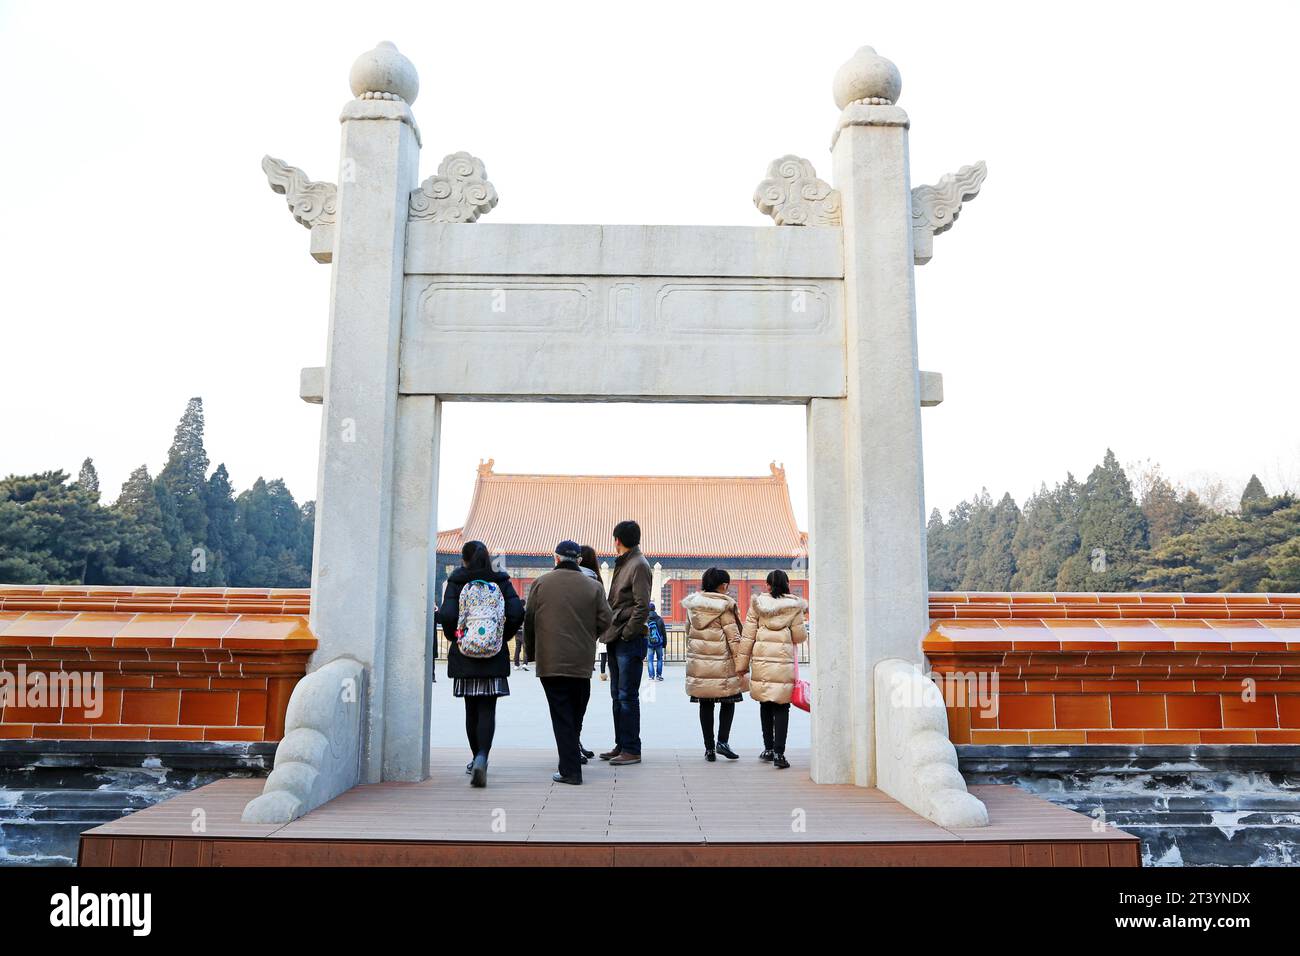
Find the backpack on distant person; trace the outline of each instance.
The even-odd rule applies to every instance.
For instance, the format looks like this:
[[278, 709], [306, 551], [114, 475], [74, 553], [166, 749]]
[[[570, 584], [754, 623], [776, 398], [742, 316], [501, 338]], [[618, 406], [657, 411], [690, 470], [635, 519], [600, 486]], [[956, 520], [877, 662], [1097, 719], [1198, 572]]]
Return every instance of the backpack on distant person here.
[[505, 600], [501, 589], [494, 583], [483, 580], [474, 580], [464, 586], [459, 596], [459, 612], [457, 634], [457, 645], [461, 654], [469, 658], [491, 658], [502, 650], [505, 614]]
[[662, 624], [656, 621], [651, 621], [648, 625], [648, 645], [656, 649], [665, 645], [665, 637]]

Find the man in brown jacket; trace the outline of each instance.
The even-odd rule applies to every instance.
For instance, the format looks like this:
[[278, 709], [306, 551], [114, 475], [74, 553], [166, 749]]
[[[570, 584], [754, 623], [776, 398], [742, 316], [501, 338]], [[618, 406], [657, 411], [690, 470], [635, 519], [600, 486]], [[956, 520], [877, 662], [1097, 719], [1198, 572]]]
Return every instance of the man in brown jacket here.
[[579, 545], [566, 539], [555, 548], [555, 569], [534, 581], [528, 594], [524, 624], [526, 659], [536, 662], [536, 671], [547, 697], [559, 759], [559, 771], [552, 777], [557, 783], [582, 784], [579, 734], [590, 696], [590, 683], [595, 657], [597, 640], [610, 625], [611, 611], [600, 582], [582, 573], [577, 561], [581, 554]]
[[615, 735], [615, 748], [599, 755], [613, 765], [620, 766], [641, 763], [639, 692], [643, 665], [647, 647], [647, 626], [653, 571], [640, 549], [641, 531], [636, 521], [624, 520], [613, 529], [615, 550], [617, 555], [609, 592], [609, 603], [614, 618], [600, 639], [607, 648]]

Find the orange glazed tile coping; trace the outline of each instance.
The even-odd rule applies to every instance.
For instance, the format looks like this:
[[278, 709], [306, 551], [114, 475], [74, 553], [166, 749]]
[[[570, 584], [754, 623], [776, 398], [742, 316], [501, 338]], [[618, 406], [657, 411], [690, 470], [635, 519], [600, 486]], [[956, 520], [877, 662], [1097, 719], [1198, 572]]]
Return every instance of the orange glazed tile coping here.
[[310, 630], [305, 617], [293, 615], [269, 616], [265, 615], [157, 614], [143, 612], [127, 616], [129, 621], [105, 620], [97, 612], [5, 612], [0, 612], [0, 647], [40, 646], [57, 648], [92, 647], [132, 648], [218, 648], [230, 650], [314, 651], [318, 642]]
[[0, 585], [0, 611], [86, 611], [142, 613], [233, 613], [307, 616], [310, 608], [310, 589], [185, 588], [76, 586], [72, 585]]
[[246, 589], [81, 588], [30, 586], [0, 586], [0, 647], [97, 648], [212, 648], [246, 651], [315, 651], [318, 642], [308, 627], [309, 593], [308, 589], [251, 591]]
[[1066, 653], [1145, 651], [1186, 652], [1215, 652], [1232, 655], [1300, 651], [1300, 594], [997, 593], [977, 592], [931, 593], [931, 629], [922, 642], [927, 654], [1019, 652]]
[[1174, 593], [1140, 592], [1103, 593], [1088, 592], [931, 592], [929, 602], [930, 619], [1086, 619], [1096, 620], [1121, 618], [1160, 619], [1227, 619], [1300, 620], [1300, 593]]

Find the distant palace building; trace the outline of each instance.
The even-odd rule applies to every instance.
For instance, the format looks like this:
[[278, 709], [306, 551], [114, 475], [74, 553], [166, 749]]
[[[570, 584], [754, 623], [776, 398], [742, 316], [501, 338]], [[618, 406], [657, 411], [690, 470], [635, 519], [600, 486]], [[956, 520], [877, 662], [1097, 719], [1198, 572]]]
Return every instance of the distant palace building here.
[[679, 602], [698, 587], [703, 570], [717, 565], [731, 573], [731, 593], [744, 607], [772, 568], [787, 570], [794, 592], [807, 599], [807, 534], [797, 527], [783, 467], [772, 463], [769, 475], [751, 477], [498, 474], [491, 460], [480, 464], [469, 512], [462, 527], [438, 533], [438, 594], [449, 572], [460, 563], [460, 549], [465, 540], [481, 540], [504, 561], [522, 597], [535, 579], [553, 566], [553, 548], [566, 537], [595, 547], [607, 576], [614, 560], [612, 529], [622, 519], [635, 519], [642, 528], [642, 549], [656, 573], [652, 600], [669, 624], [685, 623]]

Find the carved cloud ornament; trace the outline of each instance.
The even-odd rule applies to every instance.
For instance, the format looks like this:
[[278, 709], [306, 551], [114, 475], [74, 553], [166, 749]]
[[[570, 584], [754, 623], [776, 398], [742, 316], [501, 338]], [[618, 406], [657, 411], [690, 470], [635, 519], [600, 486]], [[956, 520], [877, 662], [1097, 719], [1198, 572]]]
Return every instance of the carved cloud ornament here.
[[754, 195], [754, 203], [762, 213], [770, 216], [779, 225], [798, 225], [831, 226], [840, 224], [840, 193], [818, 177], [811, 162], [794, 155], [786, 155], [775, 160], [768, 166], [767, 177], [758, 186]]
[[409, 197], [409, 219], [413, 221], [425, 220], [434, 222], [469, 223], [490, 211], [499, 201], [494, 187], [488, 180], [483, 162], [467, 152], [458, 152], [446, 156], [439, 165], [436, 175], [430, 176]]
[[987, 168], [984, 160], [962, 168], [955, 174], [944, 174], [937, 184], [916, 186], [912, 191], [912, 208], [915, 261], [920, 264], [930, 260], [933, 250], [933, 236], [948, 230], [959, 216], [963, 203], [975, 199], [987, 174]]
[[309, 229], [316, 225], [335, 223], [337, 196], [337, 187], [334, 183], [310, 181], [304, 172], [268, 155], [263, 158], [262, 167], [274, 192], [284, 195], [295, 220]]

